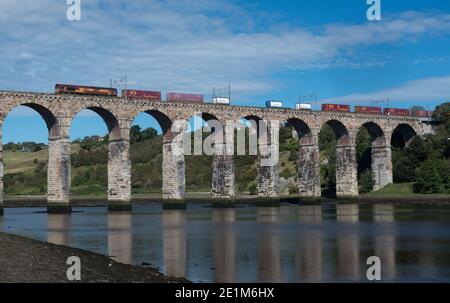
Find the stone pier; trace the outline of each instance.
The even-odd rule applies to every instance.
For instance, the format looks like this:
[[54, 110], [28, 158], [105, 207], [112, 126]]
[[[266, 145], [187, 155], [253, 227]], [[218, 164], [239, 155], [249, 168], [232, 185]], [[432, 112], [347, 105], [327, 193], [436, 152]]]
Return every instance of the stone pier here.
[[320, 170], [320, 164], [319, 153], [318, 136], [310, 137], [300, 140], [298, 158], [297, 164], [298, 166], [298, 185], [299, 193], [300, 197], [304, 197], [321, 198]]
[[[257, 172], [257, 189], [259, 198], [263, 200], [275, 200], [279, 195], [279, 124], [273, 121], [267, 122], [260, 121], [260, 123], [266, 124], [264, 132], [264, 125], [260, 129], [258, 139], [258, 145], [260, 154], [259, 157], [259, 166]], [[270, 207], [273, 203], [269, 203]]]
[[373, 190], [378, 190], [393, 182], [392, 154], [391, 146], [372, 146], [372, 169], [373, 179], [374, 183]]
[[64, 131], [58, 129], [59, 135], [50, 135], [48, 143], [48, 150], [49, 156], [48, 163], [47, 180], [48, 184], [47, 197], [48, 204], [47, 209], [49, 213], [71, 213], [70, 198], [71, 163], [70, 160], [70, 140], [68, 134], [68, 130]]
[[219, 141], [215, 145], [215, 155], [213, 156], [212, 171], [212, 195], [214, 199], [213, 205], [220, 207], [234, 206], [233, 199], [235, 195], [235, 175], [234, 158], [233, 154], [234, 150], [234, 126], [230, 127], [225, 127], [225, 134], [219, 134]]
[[108, 162], [108, 209], [111, 211], [130, 211], [132, 207], [131, 202], [131, 162], [129, 154], [130, 144], [129, 140], [125, 139], [112, 139], [109, 141]]
[[358, 185], [357, 170], [356, 147], [353, 143], [349, 145], [338, 145], [336, 148], [336, 193], [337, 197], [354, 197], [358, 195]]
[[186, 208], [185, 199], [185, 160], [183, 146], [183, 138], [182, 131], [175, 133], [169, 130], [164, 134], [163, 143], [163, 155], [162, 174], [163, 208], [168, 209], [182, 209]]

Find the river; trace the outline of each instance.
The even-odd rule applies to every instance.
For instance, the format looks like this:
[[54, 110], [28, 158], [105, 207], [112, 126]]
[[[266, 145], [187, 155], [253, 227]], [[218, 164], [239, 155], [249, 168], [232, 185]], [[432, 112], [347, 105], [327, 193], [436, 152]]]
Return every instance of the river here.
[[109, 213], [105, 207], [75, 208], [71, 215], [48, 215], [43, 208], [8, 208], [0, 219], [0, 230], [52, 243], [76, 247], [111, 256], [116, 261], [138, 265], [149, 263], [160, 269], [164, 274], [177, 277], [184, 277], [197, 282], [367, 282], [366, 272], [370, 265], [366, 264], [368, 256], [378, 256], [381, 262], [381, 281], [386, 282], [450, 282], [450, 206], [395, 206], [391, 204], [360, 205], [356, 204], [327, 204], [316, 206], [283, 205], [277, 208], [260, 208], [253, 206], [244, 206], [233, 209], [215, 209], [199, 204], [189, 204], [187, 211], [173, 210], [163, 211], [160, 204], [134, 204], [133, 213]]

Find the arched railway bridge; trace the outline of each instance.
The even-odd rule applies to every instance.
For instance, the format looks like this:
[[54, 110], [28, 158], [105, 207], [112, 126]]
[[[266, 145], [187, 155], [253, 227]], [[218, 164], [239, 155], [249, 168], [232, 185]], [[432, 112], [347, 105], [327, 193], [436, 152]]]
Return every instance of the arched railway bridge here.
[[[122, 98], [21, 92], [0, 91], [0, 130], [8, 113], [17, 106], [26, 106], [38, 112], [46, 122], [49, 138], [48, 181], [47, 198], [49, 211], [70, 211], [70, 142], [69, 131], [73, 119], [82, 110], [89, 109], [100, 115], [105, 122], [109, 132], [108, 181], [108, 198], [110, 205], [124, 206], [131, 205], [131, 163], [129, 154], [130, 146], [130, 128], [135, 117], [144, 112], [154, 117], [160, 125], [163, 132], [163, 153], [162, 186], [163, 202], [183, 204], [185, 195], [185, 179], [184, 156], [173, 153], [173, 139], [177, 137], [171, 126], [173, 121], [180, 120], [188, 121], [194, 116], [201, 116], [204, 120], [215, 119], [224, 125], [231, 120], [237, 121], [244, 118], [259, 121], [267, 121], [269, 128], [278, 129], [273, 126], [274, 121], [291, 125], [297, 133], [299, 139], [298, 168], [298, 188], [300, 197], [316, 197], [321, 195], [318, 135], [323, 125], [328, 124], [332, 129], [337, 139], [336, 156], [336, 193], [338, 197], [358, 195], [357, 163], [356, 154], [356, 134], [364, 126], [372, 137], [372, 169], [374, 177], [375, 189], [379, 189], [392, 182], [391, 140], [394, 133], [399, 135], [406, 145], [416, 135], [424, 135], [433, 131], [431, 126], [422, 122], [419, 118], [407, 116], [393, 116], [340, 112], [322, 112], [301, 110], [219, 105], [215, 104], [197, 104], [139, 100], [126, 100]], [[218, 154], [214, 156], [212, 171], [212, 197], [222, 199], [231, 199], [235, 196], [234, 156]], [[279, 173], [278, 164], [270, 166], [259, 166], [257, 180], [258, 197], [277, 197], [279, 193]], [[0, 147], [0, 209], [3, 204], [3, 155]], [[259, 145], [268, 144], [277, 140], [279, 134], [275, 131], [271, 131], [271, 140]], [[234, 138], [234, 129], [224, 127], [226, 137], [232, 131]]]

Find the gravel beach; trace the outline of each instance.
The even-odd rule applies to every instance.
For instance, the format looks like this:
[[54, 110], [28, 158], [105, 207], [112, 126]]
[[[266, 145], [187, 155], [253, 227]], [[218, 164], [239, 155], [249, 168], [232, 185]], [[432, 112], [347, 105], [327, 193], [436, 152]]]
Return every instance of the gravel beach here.
[[72, 282], [67, 280], [66, 272], [70, 266], [66, 264], [68, 257], [73, 256], [79, 257], [81, 261], [81, 282], [88, 283], [155, 283], [190, 282], [185, 279], [172, 278], [166, 277], [154, 269], [123, 264], [116, 262], [105, 256], [79, 249], [51, 244], [30, 239], [10, 234], [0, 233], [0, 283], [63, 283]]

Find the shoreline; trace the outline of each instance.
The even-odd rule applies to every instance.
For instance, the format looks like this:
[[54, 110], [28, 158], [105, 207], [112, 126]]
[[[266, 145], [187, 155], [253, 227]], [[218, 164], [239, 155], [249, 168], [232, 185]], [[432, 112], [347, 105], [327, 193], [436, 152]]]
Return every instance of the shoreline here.
[[190, 281], [184, 278], [174, 278], [165, 276], [154, 268], [131, 265], [117, 262], [107, 256], [81, 249], [48, 243], [16, 235], [0, 232], [0, 283], [74, 283], [67, 280], [66, 273], [70, 266], [66, 264], [68, 257], [73, 256], [79, 257], [81, 262], [81, 281], [76, 281], [80, 283], [190, 283]]
[[[305, 205], [336, 204], [369, 204], [382, 203], [400, 205], [416, 205], [420, 204], [429, 205], [450, 205], [450, 195], [423, 195], [405, 196], [394, 195], [390, 196], [364, 196], [345, 198], [328, 198], [324, 197], [318, 198], [300, 198], [297, 196], [282, 196], [278, 198], [262, 200], [269, 200], [292, 204]], [[20, 197], [5, 197], [3, 205], [4, 208], [45, 207], [47, 206], [46, 196], [22, 196]], [[83, 197], [80, 196], [72, 198], [70, 205], [74, 207], [104, 207], [108, 206], [107, 197], [89, 196]], [[138, 205], [155, 203], [160, 205], [162, 200], [161, 195], [137, 195], [132, 198], [132, 204]], [[189, 195], [184, 201], [188, 204], [213, 204], [214, 198], [207, 195]], [[230, 201], [234, 205], [257, 205], [261, 199], [254, 196], [239, 196]], [[269, 203], [269, 206], [273, 205]]]

